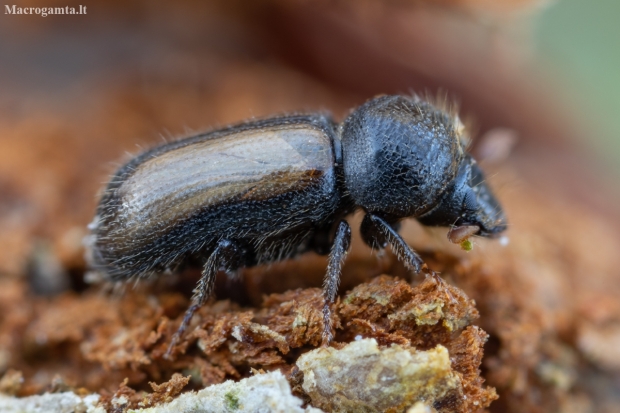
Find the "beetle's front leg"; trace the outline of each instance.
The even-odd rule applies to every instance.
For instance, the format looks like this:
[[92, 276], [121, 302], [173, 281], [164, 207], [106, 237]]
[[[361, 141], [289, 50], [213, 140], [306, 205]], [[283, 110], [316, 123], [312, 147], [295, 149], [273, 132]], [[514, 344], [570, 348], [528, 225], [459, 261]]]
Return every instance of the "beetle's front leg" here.
[[[410, 247], [398, 233], [394, 226], [389, 224], [386, 220], [376, 215], [368, 213], [364, 218], [361, 227], [362, 236], [366, 243], [372, 247], [377, 246], [384, 248], [389, 243], [399, 260], [404, 263], [407, 268], [418, 274], [423, 267], [423, 262], [419, 255]], [[455, 300], [441, 277], [431, 270], [426, 272], [426, 276], [431, 276], [440, 287], [444, 289], [451, 301]]]
[[323, 340], [323, 346], [329, 345], [333, 338], [331, 316], [331, 306], [335, 300], [339, 285], [342, 266], [347, 253], [350, 247], [351, 239], [351, 230], [349, 224], [344, 220], [339, 223], [332, 246], [329, 256], [327, 271], [324, 281], [323, 290], [324, 299], [323, 314], [324, 325]]
[[169, 359], [173, 349], [185, 332], [194, 314], [208, 299], [212, 295], [215, 285], [216, 278], [218, 270], [222, 267], [229, 271], [234, 271], [240, 266], [241, 260], [239, 247], [234, 242], [227, 240], [220, 240], [204, 265], [201, 277], [196, 287], [193, 292], [192, 305], [188, 308], [178, 329], [172, 338], [171, 342], [164, 357]]
[[423, 262], [419, 256], [402, 238], [394, 227], [384, 219], [372, 213], [367, 213], [364, 217], [360, 228], [361, 234], [364, 240], [370, 247], [375, 248], [382, 249], [386, 247], [388, 243], [391, 245], [392, 249], [400, 261], [402, 261], [408, 269], [414, 271], [416, 274], [420, 272]]

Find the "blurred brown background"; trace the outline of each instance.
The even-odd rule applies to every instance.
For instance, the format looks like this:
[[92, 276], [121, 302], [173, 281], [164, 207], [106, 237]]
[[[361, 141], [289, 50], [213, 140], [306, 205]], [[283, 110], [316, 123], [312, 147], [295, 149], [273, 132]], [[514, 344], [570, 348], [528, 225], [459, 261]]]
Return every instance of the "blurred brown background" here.
[[[494, 409], [515, 408], [526, 399], [533, 410], [538, 397], [562, 393], [548, 405], [562, 411], [610, 411], [619, 406], [620, 360], [620, 315], [616, 298], [620, 291], [618, 250], [620, 221], [618, 175], [600, 162], [588, 142], [592, 122], [567, 95], [533, 42], [534, 20], [547, 2], [519, 0], [498, 3], [480, 0], [408, 1], [186, 1], [174, 2], [89, 2], [86, 16], [0, 16], [0, 280], [9, 292], [41, 255], [69, 275], [72, 290], [83, 290], [82, 236], [94, 210], [99, 190], [115, 167], [135, 153], [158, 142], [237, 121], [289, 111], [330, 111], [339, 120], [353, 107], [378, 93], [446, 93], [460, 103], [463, 116], [472, 119], [477, 137], [517, 137], [516, 145], [505, 159], [484, 163], [512, 221], [510, 252], [485, 242], [474, 254], [477, 260], [497, 260], [496, 268], [510, 267], [513, 281], [505, 281], [518, 318], [522, 309], [536, 321], [537, 343], [558, 341], [572, 352], [571, 373], [559, 368], [560, 391], [541, 378], [529, 379], [542, 363], [531, 354], [522, 353], [514, 359], [532, 361], [527, 371], [489, 378], [503, 396]], [[406, 236], [419, 249], [444, 242], [410, 224]], [[475, 139], [473, 153], [484, 154], [484, 139]], [[0, 351], [0, 373], [7, 367], [7, 354]], [[25, 0], [17, 6], [54, 6]], [[11, 334], [0, 335], [0, 344], [11, 342]], [[502, 330], [487, 320], [486, 331]], [[496, 359], [515, 356], [497, 351]]]

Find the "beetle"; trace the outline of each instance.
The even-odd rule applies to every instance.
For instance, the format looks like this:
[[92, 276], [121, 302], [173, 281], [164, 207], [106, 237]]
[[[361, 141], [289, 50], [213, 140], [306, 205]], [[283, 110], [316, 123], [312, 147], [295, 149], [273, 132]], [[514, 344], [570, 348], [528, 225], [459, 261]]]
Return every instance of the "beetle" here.
[[323, 291], [324, 344], [332, 341], [331, 308], [336, 296], [342, 265], [350, 245], [351, 229], [345, 217], [360, 208], [365, 213], [360, 230], [364, 242], [373, 248], [382, 249], [388, 245], [410, 270], [420, 272], [423, 261], [398, 234], [399, 222], [405, 218], [415, 218], [425, 226], [452, 226], [452, 242], [460, 242], [472, 235], [494, 237], [506, 229], [507, 221], [499, 203], [486, 182], [482, 171], [466, 149], [466, 132], [457, 115], [419, 98], [397, 95], [375, 97], [351, 112], [344, 122], [337, 124], [326, 114], [296, 114], [251, 121], [164, 144], [149, 150], [132, 159], [118, 170], [105, 189], [90, 228], [90, 265], [111, 280], [123, 280], [175, 270], [192, 259], [201, 260], [202, 272], [189, 308], [168, 349], [168, 355], [187, 327], [194, 313], [211, 296], [218, 270], [234, 272], [241, 268], [292, 257], [308, 251], [329, 255]]

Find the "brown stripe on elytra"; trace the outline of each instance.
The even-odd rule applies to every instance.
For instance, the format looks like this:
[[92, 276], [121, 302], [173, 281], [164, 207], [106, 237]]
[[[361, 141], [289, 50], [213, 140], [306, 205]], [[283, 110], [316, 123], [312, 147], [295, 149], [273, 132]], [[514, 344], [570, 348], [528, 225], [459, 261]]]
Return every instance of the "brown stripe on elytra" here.
[[317, 183], [317, 180], [321, 178], [324, 172], [316, 169], [305, 171], [281, 171], [267, 175], [262, 179], [246, 191], [239, 199], [245, 201], [250, 200], [254, 200], [258, 201], [265, 200], [284, 193], [303, 190], [308, 187]]

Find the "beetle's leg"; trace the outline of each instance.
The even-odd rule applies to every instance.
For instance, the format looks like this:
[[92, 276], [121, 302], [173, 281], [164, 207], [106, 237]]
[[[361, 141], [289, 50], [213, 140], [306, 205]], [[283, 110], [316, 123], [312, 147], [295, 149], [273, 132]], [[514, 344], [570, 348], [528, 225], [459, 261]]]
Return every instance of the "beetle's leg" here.
[[366, 214], [364, 217], [360, 226], [360, 233], [363, 241], [370, 247], [374, 250], [378, 250], [380, 254], [387, 246], [388, 242], [385, 236], [373, 222], [370, 218], [370, 214]]
[[374, 248], [384, 248], [389, 243], [399, 260], [403, 262], [408, 269], [418, 273], [420, 272], [423, 262], [419, 255], [413, 251], [409, 245], [404, 241], [395, 228], [382, 218], [376, 215], [368, 213], [364, 218], [360, 229], [364, 240], [368, 245]]
[[351, 230], [349, 225], [344, 219], [338, 225], [334, 240], [329, 257], [327, 272], [324, 280], [323, 291], [324, 298], [323, 317], [324, 322], [323, 343], [324, 346], [329, 345], [333, 338], [331, 316], [331, 305], [335, 300], [339, 285], [342, 265], [350, 247], [351, 239]]
[[[364, 242], [374, 250], [381, 252], [388, 246], [388, 239], [375, 223], [372, 220], [370, 214], [366, 214], [363, 219], [360, 228], [361, 236]], [[394, 222], [383, 219], [386, 224], [396, 232], [400, 229], [400, 222], [396, 221]]]
[[233, 266], [239, 262], [239, 251], [236, 245], [232, 242], [228, 240], [220, 240], [204, 265], [201, 277], [196, 287], [193, 292], [192, 305], [188, 308], [178, 329], [172, 338], [171, 342], [164, 357], [169, 359], [173, 348], [179, 341], [185, 332], [194, 314], [208, 299], [212, 295], [215, 285], [216, 278], [218, 270], [222, 267], [228, 270], [232, 270]]
[[[382, 218], [373, 214], [366, 214], [362, 223], [361, 231], [365, 241], [373, 248], [372, 242], [377, 243], [383, 242], [383, 248], [385, 244], [388, 241], [400, 261], [402, 261], [409, 270], [413, 270], [417, 274], [422, 269], [423, 261], [415, 251], [404, 241], [395, 228]], [[442, 279], [436, 272], [427, 269], [426, 276], [431, 276], [434, 280], [445, 292], [452, 302], [456, 301]]]

